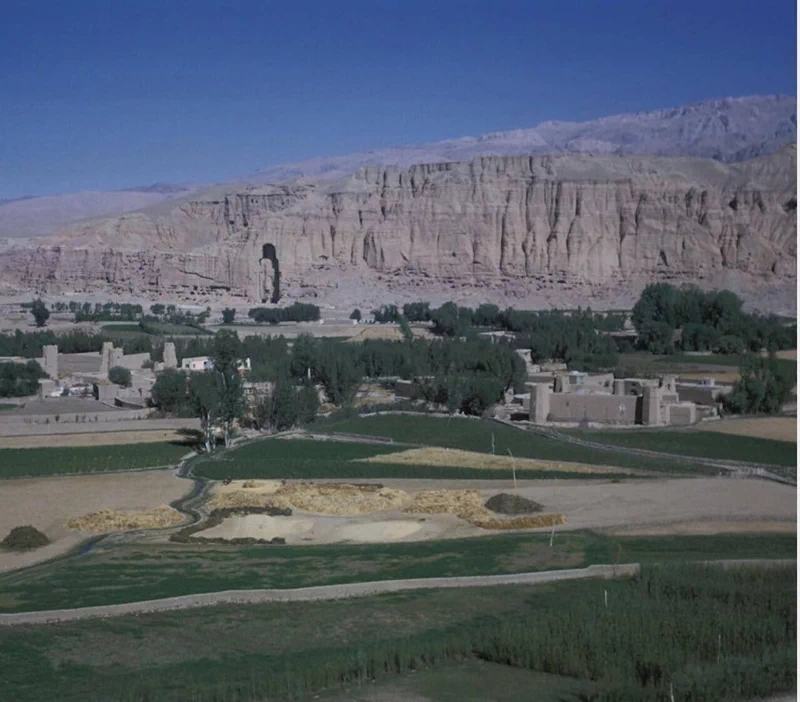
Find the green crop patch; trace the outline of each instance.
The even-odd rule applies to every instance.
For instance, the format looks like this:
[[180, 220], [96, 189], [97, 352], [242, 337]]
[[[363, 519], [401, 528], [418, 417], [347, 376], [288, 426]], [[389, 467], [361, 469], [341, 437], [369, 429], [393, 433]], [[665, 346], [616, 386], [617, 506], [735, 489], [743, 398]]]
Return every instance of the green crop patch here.
[[[211, 457], [199, 458], [194, 465], [194, 475], [211, 479], [382, 479], [393, 478], [426, 479], [495, 479], [501, 476], [496, 470], [455, 466], [411, 465], [360, 461], [362, 459], [391, 454], [404, 450], [407, 446], [345, 441], [322, 441], [306, 439], [266, 439], [255, 441]], [[518, 469], [515, 475], [520, 479], [619, 479], [624, 473], [587, 473], [564, 471]]]
[[627, 448], [645, 449], [655, 451], [702, 458], [769, 464], [787, 467], [796, 467], [796, 444], [787, 442], [768, 439], [694, 430], [677, 429], [620, 431], [616, 430], [564, 430], [568, 434], [589, 441]]
[[99, 548], [78, 558], [46, 563], [34, 569], [0, 576], [0, 587], [5, 597], [0, 602], [0, 611], [29, 611], [112, 604], [233, 589], [288, 588], [395, 579], [502, 574], [582, 567], [593, 564], [741, 558], [792, 558], [796, 552], [795, 534], [638, 537], [609, 536], [588, 531], [557, 532], [551, 548], [549, 534], [535, 533], [489, 535], [472, 538], [370, 545], [339, 544], [302, 546], [270, 545], [241, 546], [218, 544], [164, 544], [116, 545], [109, 549]]
[[174, 465], [192, 449], [186, 444], [164, 442], [166, 443], [145, 443], [98, 446], [10, 449], [0, 449], [0, 478], [34, 477], [105, 472], [116, 472]]
[[[477, 665], [472, 658], [506, 668], [507, 676], [486, 668], [475, 673], [461, 669], [461, 675], [476, 676], [473, 699], [497, 699], [497, 689], [530, 684], [527, 699], [537, 699], [538, 685], [519, 674], [529, 670], [552, 677], [540, 681], [549, 700], [587, 699], [659, 702], [667, 699], [715, 701], [759, 698], [792, 691], [796, 684], [796, 574], [793, 567], [723, 569], [715, 566], [646, 566], [639, 577], [628, 580], [588, 580], [541, 585], [409, 592], [340, 601], [226, 606], [36, 627], [0, 628], [0, 659], [4, 661], [0, 698], [24, 702], [100, 702], [250, 701], [263, 700], [358, 699], [374, 686], [409, 685], [404, 676], [414, 671], [435, 674], [414, 690], [436, 700], [453, 666]], [[494, 692], [480, 685], [485, 675], [495, 680]]]
[[661, 473], [680, 473], [713, 474], [715, 470], [689, 460], [653, 458], [629, 454], [611, 449], [607, 451], [568, 443], [535, 431], [524, 431], [487, 420], [400, 415], [386, 415], [347, 418], [323, 426], [325, 430], [334, 433], [350, 433], [387, 438], [395, 441], [505, 455], [511, 454], [515, 457], [612, 466], [637, 470], [649, 470]]

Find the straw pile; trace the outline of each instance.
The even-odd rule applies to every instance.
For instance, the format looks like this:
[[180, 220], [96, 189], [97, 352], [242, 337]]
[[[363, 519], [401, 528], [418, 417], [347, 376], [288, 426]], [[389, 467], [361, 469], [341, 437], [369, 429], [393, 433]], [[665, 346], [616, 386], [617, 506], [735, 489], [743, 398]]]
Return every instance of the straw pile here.
[[520, 458], [454, 449], [435, 447], [426, 447], [405, 450], [394, 453], [377, 455], [357, 460], [364, 462], [397, 465], [410, 465], [440, 467], [467, 468], [501, 471], [507, 471], [510, 475], [514, 469], [584, 473], [629, 473], [633, 471], [616, 467], [524, 458]]
[[479, 492], [475, 490], [433, 490], [418, 492], [413, 503], [405, 511], [410, 513], [453, 514], [478, 527], [486, 529], [501, 530], [540, 528], [567, 523], [564, 514], [531, 515], [509, 519], [499, 519], [491, 511], [486, 508]]
[[328, 484], [312, 484], [287, 484], [280, 487], [275, 494], [277, 498], [284, 501], [294, 508], [315, 513], [336, 516], [354, 516], [401, 508], [408, 502], [408, 495], [405, 491], [374, 485]]
[[149, 510], [121, 512], [109, 509], [104, 509], [76, 518], [71, 519], [66, 522], [67, 528], [92, 533], [102, 533], [135, 529], [154, 528], [174, 526], [182, 523], [184, 519], [182, 515], [171, 507], [163, 505]]
[[273, 508], [289, 508], [290, 506], [286, 501], [275, 495], [281, 485], [280, 481], [275, 480], [261, 481], [234, 481], [228, 485], [217, 484], [207, 506], [210, 511], [221, 509], [254, 507]]
[[491, 519], [494, 515], [484, 505], [480, 493], [475, 490], [437, 490], [421, 491], [416, 495], [413, 503], [405, 511], [411, 513], [446, 514], [453, 514], [465, 520], [472, 522]]
[[478, 522], [473, 522], [475, 525], [485, 529], [502, 530], [541, 528], [561, 525], [566, 524], [567, 520], [565, 515], [558, 513], [553, 514], [548, 514], [527, 516], [510, 519], [503, 519], [495, 518]]

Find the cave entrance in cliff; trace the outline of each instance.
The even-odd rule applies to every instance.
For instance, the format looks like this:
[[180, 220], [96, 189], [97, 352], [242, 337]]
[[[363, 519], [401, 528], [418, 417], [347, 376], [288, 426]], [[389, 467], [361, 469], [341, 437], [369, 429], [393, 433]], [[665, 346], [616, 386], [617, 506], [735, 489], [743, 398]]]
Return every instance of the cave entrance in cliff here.
[[[280, 289], [280, 271], [279, 262], [274, 244], [269, 243], [262, 246], [262, 256], [259, 261], [261, 278], [261, 294], [262, 302], [270, 302], [274, 304], [278, 302], [281, 296]], [[271, 282], [271, 291], [268, 287]]]

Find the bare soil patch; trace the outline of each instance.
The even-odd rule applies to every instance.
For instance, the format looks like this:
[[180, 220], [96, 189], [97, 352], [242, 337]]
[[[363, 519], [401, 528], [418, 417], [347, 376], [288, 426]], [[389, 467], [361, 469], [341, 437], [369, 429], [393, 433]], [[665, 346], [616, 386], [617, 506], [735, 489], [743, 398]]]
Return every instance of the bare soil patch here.
[[400, 465], [420, 465], [436, 467], [472, 468], [501, 471], [507, 471], [509, 475], [515, 469], [607, 474], [612, 473], [620, 473], [631, 474], [631, 470], [617, 467], [521, 458], [437, 447], [426, 447], [405, 450], [394, 453], [378, 455], [357, 460], [365, 462]]
[[61, 554], [78, 544], [87, 535], [67, 529], [64, 523], [70, 519], [103, 509], [122, 510], [146, 510], [176, 499], [191, 490], [191, 482], [176, 478], [172, 469], [126, 473], [6, 480], [0, 488], [0, 534], [6, 534], [15, 526], [30, 524], [46, 535], [52, 541], [49, 545], [29, 552], [15, 553], [0, 551], [0, 572], [32, 564]]
[[[186, 441], [186, 436], [175, 430], [163, 430], [106, 432], [75, 434], [55, 434], [45, 435], [0, 437], [0, 448], [26, 448], [95, 446], [146, 443], [156, 443], [168, 441], [181, 442]], [[187, 445], [187, 452], [191, 449]]]
[[744, 436], [763, 438], [797, 443], [797, 417], [755, 417], [753, 418], [733, 418], [712, 422], [703, 423], [700, 427], [703, 431], [709, 431]]

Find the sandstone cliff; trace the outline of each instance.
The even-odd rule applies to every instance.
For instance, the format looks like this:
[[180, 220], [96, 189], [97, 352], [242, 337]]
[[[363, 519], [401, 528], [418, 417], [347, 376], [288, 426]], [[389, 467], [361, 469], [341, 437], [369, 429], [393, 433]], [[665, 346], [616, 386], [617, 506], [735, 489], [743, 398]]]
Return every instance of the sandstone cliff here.
[[451, 278], [505, 277], [522, 281], [561, 276], [596, 283], [645, 277], [701, 280], [726, 270], [773, 278], [794, 276], [796, 261], [796, 147], [790, 146], [776, 154], [733, 165], [697, 158], [657, 158], [586, 155], [484, 157], [469, 162], [416, 165], [407, 169], [368, 167], [336, 182], [317, 182], [307, 179], [280, 186], [219, 187], [167, 202], [150, 209], [78, 226], [35, 248], [16, 248], [0, 253], [0, 279], [15, 287], [46, 291], [106, 289], [116, 292], [183, 297], [193, 292], [223, 291], [255, 301], [269, 298], [273, 283], [272, 262], [265, 260], [265, 246], [273, 244], [284, 280], [313, 283], [314, 271], [337, 268], [356, 276], [362, 271]]

